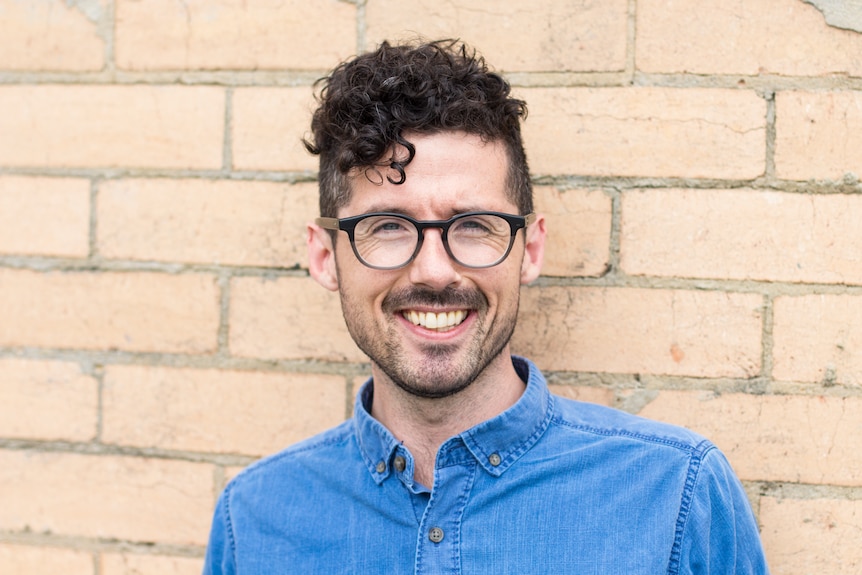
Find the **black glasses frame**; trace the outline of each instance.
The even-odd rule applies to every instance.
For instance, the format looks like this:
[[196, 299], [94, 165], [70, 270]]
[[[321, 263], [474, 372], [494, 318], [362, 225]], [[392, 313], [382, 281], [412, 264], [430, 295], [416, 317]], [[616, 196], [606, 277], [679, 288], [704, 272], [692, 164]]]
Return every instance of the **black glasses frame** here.
[[[500, 264], [508, 257], [514, 243], [514, 238], [519, 230], [525, 228], [534, 222], [537, 214], [533, 213], [522, 216], [490, 211], [475, 211], [458, 214], [447, 220], [417, 220], [401, 213], [381, 212], [370, 213], [338, 219], [339, 218], [320, 217], [315, 219], [315, 223], [325, 229], [332, 230], [340, 230], [347, 233], [354, 254], [361, 263], [370, 268], [380, 270], [390, 270], [399, 269], [408, 265], [414, 260], [420, 251], [424, 241], [424, 231], [429, 228], [436, 228], [441, 229], [444, 248], [451, 259], [461, 266], [473, 269], [480, 269], [489, 268]], [[392, 266], [380, 266], [371, 264], [362, 258], [355, 245], [354, 236], [356, 226], [364, 219], [377, 216], [397, 217], [409, 222], [417, 229], [417, 241], [415, 249], [409, 259], [400, 265]], [[504, 254], [493, 263], [479, 266], [467, 264], [455, 257], [450, 248], [448, 240], [448, 231], [455, 222], [464, 218], [484, 215], [490, 215], [498, 217], [506, 221], [510, 227], [510, 237], [508, 246]]]

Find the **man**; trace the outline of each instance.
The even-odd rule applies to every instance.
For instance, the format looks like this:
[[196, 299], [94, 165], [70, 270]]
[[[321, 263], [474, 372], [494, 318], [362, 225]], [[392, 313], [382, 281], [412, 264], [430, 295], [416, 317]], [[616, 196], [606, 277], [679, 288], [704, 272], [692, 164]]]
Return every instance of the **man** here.
[[308, 228], [309, 272], [323, 287], [339, 292], [345, 321], [354, 340], [371, 360], [372, 377], [361, 390], [352, 420], [249, 467], [227, 486], [217, 506], [206, 561], [206, 574], [390, 574], [413, 573], [562, 574], [767, 573], [757, 529], [743, 490], [722, 454], [708, 441], [688, 431], [605, 408], [551, 396], [541, 372], [528, 360], [510, 356], [509, 341], [516, 323], [520, 285], [538, 278], [544, 252], [545, 219], [533, 213], [531, 185], [519, 129], [526, 105], [509, 95], [509, 85], [462, 45], [442, 42], [411, 46], [387, 45], [340, 65], [325, 81], [307, 147], [320, 157], [320, 217]]

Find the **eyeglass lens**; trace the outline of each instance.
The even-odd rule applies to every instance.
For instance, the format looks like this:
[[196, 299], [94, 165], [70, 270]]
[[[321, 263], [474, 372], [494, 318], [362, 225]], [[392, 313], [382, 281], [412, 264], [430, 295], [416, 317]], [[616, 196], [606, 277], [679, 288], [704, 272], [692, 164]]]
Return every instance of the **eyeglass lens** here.
[[[506, 255], [513, 240], [512, 228], [507, 220], [492, 214], [473, 214], [455, 218], [444, 233], [444, 239], [453, 258], [462, 265], [473, 267], [484, 267], [496, 264]], [[354, 244], [357, 254], [369, 265], [382, 268], [399, 267], [408, 263], [414, 255], [420, 238], [420, 232], [411, 220], [392, 215], [374, 215], [362, 219], [354, 228]]]

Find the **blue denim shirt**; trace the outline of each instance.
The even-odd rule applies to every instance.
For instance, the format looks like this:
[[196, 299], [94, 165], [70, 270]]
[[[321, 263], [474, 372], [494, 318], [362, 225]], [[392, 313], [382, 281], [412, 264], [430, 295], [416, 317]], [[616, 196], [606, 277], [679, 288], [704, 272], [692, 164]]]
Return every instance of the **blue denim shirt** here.
[[689, 431], [633, 416], [610, 408], [563, 399], [550, 394], [543, 376], [529, 361], [512, 358], [527, 385], [522, 398], [507, 411], [446, 441], [438, 450], [432, 491], [413, 481], [413, 457], [369, 412], [373, 393], [372, 381], [364, 385], [352, 420], [248, 467], [225, 488], [216, 507], [204, 574], [272, 575], [277, 574], [513, 574], [646, 575], [669, 574], [767, 574], [756, 524], [744, 492], [724, 456], [710, 442]]

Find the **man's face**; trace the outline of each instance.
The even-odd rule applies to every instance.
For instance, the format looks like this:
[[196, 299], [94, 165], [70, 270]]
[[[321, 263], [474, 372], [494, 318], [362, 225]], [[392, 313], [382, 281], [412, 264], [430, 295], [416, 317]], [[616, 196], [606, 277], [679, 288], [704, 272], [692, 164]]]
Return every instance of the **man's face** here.
[[[507, 260], [492, 268], [470, 269], [453, 262], [445, 251], [440, 229], [426, 229], [424, 242], [417, 257], [405, 267], [394, 270], [378, 270], [365, 267], [353, 254], [346, 234], [340, 231], [327, 268], [335, 274], [335, 285], [321, 279], [312, 260], [312, 274], [327, 287], [338, 287], [347, 328], [359, 347], [371, 358], [376, 378], [385, 377], [411, 394], [423, 397], [445, 397], [466, 388], [494, 362], [509, 361], [508, 343], [516, 323], [520, 285], [538, 276], [543, 240], [543, 222], [539, 221], [527, 231], [532, 239], [525, 252], [524, 231], [519, 231]], [[420, 220], [443, 220], [467, 211], [493, 211], [517, 214], [517, 208], [507, 197], [508, 160], [503, 146], [495, 142], [484, 143], [480, 138], [458, 132], [407, 136], [416, 147], [416, 156], [406, 168], [406, 181], [398, 186], [388, 182], [386, 169], [381, 168], [382, 178], [367, 178], [364, 172], [351, 176], [352, 200], [338, 212], [340, 218], [375, 212], [398, 212]]]

